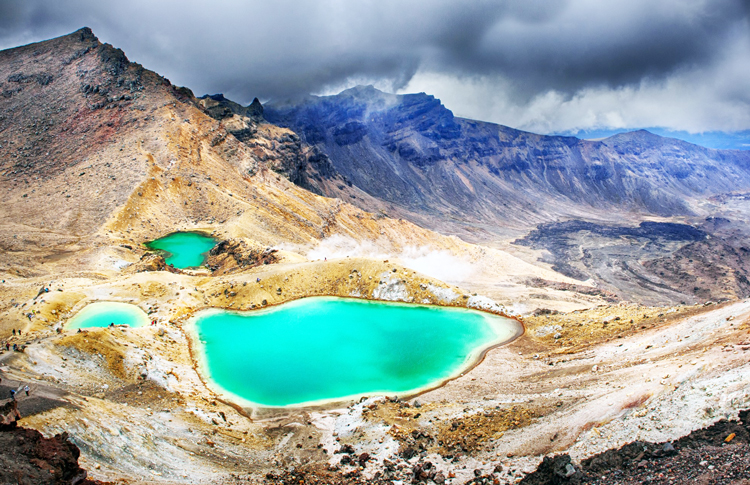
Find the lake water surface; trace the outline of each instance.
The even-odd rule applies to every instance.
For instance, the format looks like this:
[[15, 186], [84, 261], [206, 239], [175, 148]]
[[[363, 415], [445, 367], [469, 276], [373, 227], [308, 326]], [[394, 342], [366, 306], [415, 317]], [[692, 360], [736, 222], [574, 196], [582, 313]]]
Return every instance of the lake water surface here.
[[522, 331], [521, 325], [513, 320], [478, 311], [431, 306], [373, 302], [362, 300], [324, 297], [302, 299], [260, 311], [236, 312], [212, 309], [200, 312], [193, 318], [189, 327], [194, 336], [196, 353], [201, 371], [211, 387], [229, 399], [244, 405], [270, 407], [293, 406], [375, 394], [409, 394], [436, 386], [464, 371], [476, 362], [487, 348], [512, 339]]
[[180, 269], [198, 267], [204, 264], [206, 259], [207, 254], [217, 243], [216, 239], [205, 234], [197, 232], [177, 232], [144, 244], [151, 249], [163, 250], [166, 254], [165, 259], [166, 263]]
[[146, 313], [136, 305], [118, 302], [95, 302], [87, 305], [66, 323], [65, 327], [71, 329], [104, 327], [108, 327], [112, 322], [116, 325], [126, 324], [133, 328], [144, 326], [149, 323], [149, 319]]

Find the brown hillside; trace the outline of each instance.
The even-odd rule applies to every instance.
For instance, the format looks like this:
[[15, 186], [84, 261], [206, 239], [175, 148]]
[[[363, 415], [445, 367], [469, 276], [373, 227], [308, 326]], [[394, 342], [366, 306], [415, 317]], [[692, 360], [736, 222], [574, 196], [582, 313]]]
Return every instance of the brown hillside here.
[[236, 120], [217, 121], [206, 114], [188, 89], [173, 87], [168, 80], [129, 61], [121, 50], [102, 43], [86, 28], [63, 37], [0, 52], [0, 114], [0, 190], [6, 196], [0, 216], [0, 247], [14, 256], [3, 270], [19, 271], [19, 267], [37, 266], [40, 255], [55, 254], [54, 259], [66, 257], [62, 251], [123, 244], [132, 246], [175, 230], [200, 228], [227, 236], [249, 237], [263, 244], [291, 243], [305, 244], [339, 232], [355, 239], [381, 239], [397, 246], [442, 240], [440, 236], [407, 223], [373, 216], [337, 200], [320, 197], [294, 185], [288, 179], [300, 153], [283, 151], [284, 142], [294, 135], [288, 130], [265, 123], [251, 135], [252, 144], [241, 143], [227, 131]]

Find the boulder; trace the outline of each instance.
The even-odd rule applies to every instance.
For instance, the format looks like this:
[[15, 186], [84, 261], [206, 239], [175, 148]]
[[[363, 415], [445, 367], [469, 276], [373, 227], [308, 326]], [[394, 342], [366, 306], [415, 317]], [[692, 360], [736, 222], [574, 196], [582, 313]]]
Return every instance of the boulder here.
[[14, 401], [6, 403], [0, 407], [0, 412], [6, 421], [9, 417], [14, 426], [0, 428], [0, 483], [8, 483], [28, 485], [57, 484], [64, 485], [88, 485], [101, 484], [102, 482], [87, 480], [87, 471], [79, 467], [78, 462], [80, 451], [77, 446], [68, 439], [67, 433], [58, 434], [51, 438], [46, 438], [38, 431], [15, 426], [15, 422], [19, 417]]
[[4, 404], [0, 407], [0, 430], [11, 429], [15, 427], [17, 422], [21, 417], [17, 407], [17, 401], [13, 400], [9, 400]]

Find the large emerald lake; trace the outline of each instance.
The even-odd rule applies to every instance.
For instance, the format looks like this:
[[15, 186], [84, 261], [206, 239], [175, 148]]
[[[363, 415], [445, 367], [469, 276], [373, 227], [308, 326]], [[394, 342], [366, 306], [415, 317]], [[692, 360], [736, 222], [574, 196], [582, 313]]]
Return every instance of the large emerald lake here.
[[215, 390], [229, 399], [244, 405], [271, 407], [302, 405], [375, 394], [409, 394], [438, 385], [472, 366], [487, 348], [514, 338], [522, 329], [518, 322], [483, 312], [454, 308], [375, 302], [351, 299], [316, 297], [303, 299], [260, 311], [236, 312], [212, 309], [199, 312], [192, 320], [190, 327], [195, 339], [195, 349], [202, 374]]
[[165, 262], [181, 269], [201, 266], [205, 262], [207, 253], [216, 245], [217, 239], [198, 232], [177, 232], [144, 244], [149, 248], [163, 251], [166, 253], [165, 258]]

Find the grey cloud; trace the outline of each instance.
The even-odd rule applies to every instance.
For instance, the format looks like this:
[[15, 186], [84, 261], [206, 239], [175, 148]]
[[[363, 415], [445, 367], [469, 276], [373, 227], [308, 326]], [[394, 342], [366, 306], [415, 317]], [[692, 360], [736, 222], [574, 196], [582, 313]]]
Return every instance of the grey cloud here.
[[[88, 24], [102, 41], [121, 47], [132, 59], [201, 94], [221, 92], [241, 102], [325, 91], [356, 82], [371, 82], [397, 89], [408, 86], [418, 72], [467, 79], [501, 79], [506, 95], [528, 102], [551, 91], [569, 100], [585, 89], [619, 89], [668, 80], [684, 70], [710, 71], [736, 43], [746, 41], [750, 35], [750, 8], [746, 0], [577, 0], [473, 1], [419, 0], [408, 2], [392, 0], [345, 2], [338, 1], [240, 0], [209, 2], [194, 0], [137, 0], [129, 2], [103, 2], [96, 0], [0, 0], [0, 48], [64, 34]], [[726, 93], [739, 98], [747, 96], [747, 90], [735, 86]]]
[[552, 16], [533, 23], [513, 16], [504, 16], [484, 31], [482, 40], [474, 50], [468, 53], [446, 46], [432, 70], [443, 73], [446, 65], [452, 64], [467, 74], [500, 74], [513, 80], [530, 96], [546, 89], [573, 92], [587, 86], [602, 84], [615, 87], [638, 82], [645, 77], [660, 78], [687, 66], [711, 62], [729, 40], [733, 25], [747, 25], [747, 15], [742, 12], [739, 2], [727, 1], [711, 2], [658, 2], [633, 0], [628, 2], [569, 2]]

